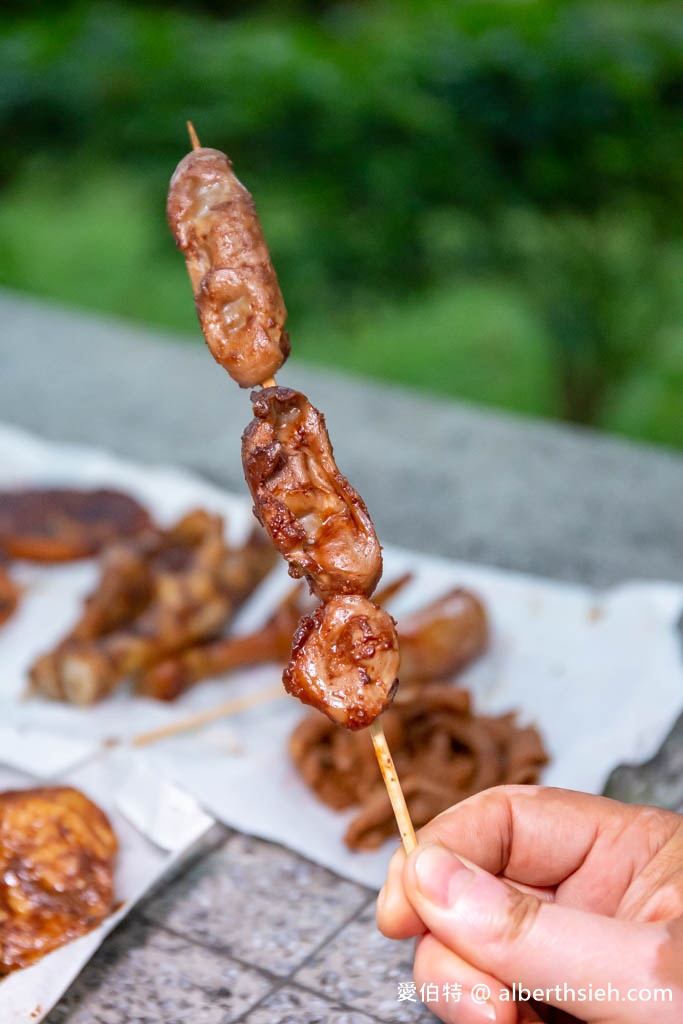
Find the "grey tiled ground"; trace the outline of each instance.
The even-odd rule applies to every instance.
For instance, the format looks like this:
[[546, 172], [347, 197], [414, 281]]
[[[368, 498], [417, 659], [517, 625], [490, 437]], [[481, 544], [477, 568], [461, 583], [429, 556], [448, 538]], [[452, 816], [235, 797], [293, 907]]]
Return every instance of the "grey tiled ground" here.
[[138, 920], [132, 920], [119, 928], [81, 975], [66, 997], [48, 1017], [49, 1024], [121, 1024], [131, 1021], [146, 1024], [229, 1024], [241, 1018], [245, 1011], [256, 1004], [271, 988], [271, 982], [256, 970], [234, 962], [225, 956], [191, 944], [179, 937], [145, 925]]
[[375, 1024], [374, 1019], [354, 1010], [345, 1009], [321, 997], [290, 985], [277, 991], [263, 1001], [259, 1007], [252, 1011], [244, 1018], [245, 1024], [272, 1024], [276, 1021], [280, 1024]]
[[139, 907], [103, 946], [47, 1020], [48, 1024], [230, 1024], [238, 1021], [247, 1024], [417, 1024], [435, 1019], [423, 1006], [398, 1002], [398, 982], [411, 981], [411, 943], [392, 943], [377, 932], [374, 919], [375, 894], [305, 860], [279, 846], [234, 833], [221, 840], [214, 831], [212, 842], [198, 852], [187, 870]]
[[374, 921], [375, 893], [346, 881], [276, 845], [233, 833], [215, 847], [216, 832], [212, 843], [198, 853], [188, 869], [140, 907], [115, 931], [47, 1019], [47, 1024], [251, 1024], [421, 1024], [435, 1019], [422, 1005], [398, 1002], [398, 981], [411, 981], [411, 943], [393, 943], [378, 934]]
[[371, 898], [368, 891], [280, 847], [236, 834], [218, 851], [207, 857], [145, 907], [145, 917], [189, 939], [223, 951], [278, 975], [286, 976], [332, 935]]
[[385, 939], [378, 931], [375, 924], [375, 905], [373, 900], [359, 915], [344, 928], [295, 974], [294, 980], [331, 998], [340, 999], [356, 1009], [368, 1013], [389, 1024], [412, 1024], [436, 1019], [425, 1008], [411, 1002], [398, 1002], [398, 984], [412, 982], [412, 942], [395, 942]]

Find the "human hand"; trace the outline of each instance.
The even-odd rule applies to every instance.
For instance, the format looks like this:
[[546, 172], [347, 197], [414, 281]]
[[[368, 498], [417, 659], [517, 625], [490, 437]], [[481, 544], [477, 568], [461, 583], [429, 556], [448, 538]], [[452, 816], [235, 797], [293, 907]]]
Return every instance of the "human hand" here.
[[[536, 1002], [514, 1002], [511, 985], [544, 990], [543, 1002], [595, 1024], [637, 1024], [656, 1019], [659, 1024], [679, 1024], [683, 1018], [683, 815], [568, 791], [534, 786], [505, 786], [482, 792], [445, 811], [419, 832], [419, 847], [407, 858], [401, 849], [394, 856], [378, 900], [377, 919], [381, 932], [398, 940], [418, 935], [414, 965], [415, 982], [439, 991], [439, 999], [427, 1005], [445, 1021], [472, 1024], [494, 1021], [498, 1024], [569, 1019]], [[459, 1002], [444, 998], [444, 986], [462, 985]], [[479, 1004], [471, 993], [479, 985], [490, 989], [490, 999]]]

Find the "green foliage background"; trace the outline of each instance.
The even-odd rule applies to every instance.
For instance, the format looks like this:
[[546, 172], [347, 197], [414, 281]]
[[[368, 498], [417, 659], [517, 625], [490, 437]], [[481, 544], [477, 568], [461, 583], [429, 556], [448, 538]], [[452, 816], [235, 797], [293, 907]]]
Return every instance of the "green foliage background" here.
[[530, 0], [403, 0], [361, 3], [143, 4], [25, 2], [0, 14], [0, 284], [199, 336], [185, 272], [165, 226], [164, 203], [169, 175], [188, 147], [184, 124], [191, 117], [204, 143], [227, 151], [257, 203], [285, 295], [294, 347], [306, 359], [528, 413], [563, 418], [683, 448], [683, 21], [679, 2]]

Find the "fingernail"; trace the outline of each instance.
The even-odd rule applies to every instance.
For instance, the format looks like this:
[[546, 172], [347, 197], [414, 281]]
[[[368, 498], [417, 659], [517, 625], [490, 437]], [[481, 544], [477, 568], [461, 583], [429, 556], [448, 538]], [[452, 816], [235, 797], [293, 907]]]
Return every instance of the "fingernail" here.
[[421, 849], [416, 857], [415, 868], [418, 888], [423, 897], [438, 906], [445, 908], [453, 906], [475, 878], [475, 874], [464, 865], [462, 861], [449, 851], [440, 846], [432, 845]]

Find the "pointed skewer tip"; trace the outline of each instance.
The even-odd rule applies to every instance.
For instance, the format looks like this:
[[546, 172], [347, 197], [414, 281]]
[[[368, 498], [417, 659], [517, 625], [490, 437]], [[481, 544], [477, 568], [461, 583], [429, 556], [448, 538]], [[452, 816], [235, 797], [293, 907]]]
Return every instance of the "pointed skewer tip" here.
[[200, 143], [192, 121], [188, 120], [186, 123], [188, 132], [192, 146], [193, 150], [197, 150], [201, 148], [201, 144]]

